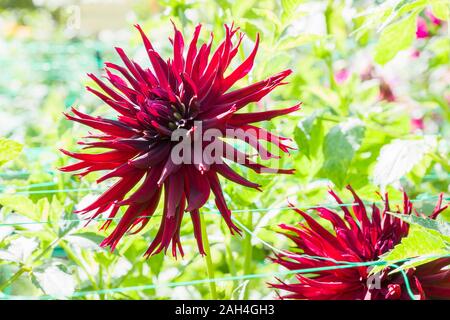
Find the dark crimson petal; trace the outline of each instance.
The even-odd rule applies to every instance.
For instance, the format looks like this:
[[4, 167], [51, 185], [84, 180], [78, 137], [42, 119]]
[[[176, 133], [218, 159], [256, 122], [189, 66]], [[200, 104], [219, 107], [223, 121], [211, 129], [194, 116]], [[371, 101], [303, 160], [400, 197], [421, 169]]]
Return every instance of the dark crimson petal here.
[[175, 34], [173, 43], [174, 55], [174, 65], [178, 73], [182, 73], [184, 69], [184, 60], [183, 55], [184, 45], [184, 41], [180, 31], [176, 28], [176, 25], [172, 22], [174, 30], [174, 34]]
[[350, 228], [357, 237], [360, 235], [360, 230], [358, 225], [354, 219], [352, 215], [348, 209], [334, 191], [330, 189], [329, 193], [336, 201], [339, 204], [341, 209], [344, 213], [345, 220], [348, 222], [351, 228]]
[[156, 51], [150, 50], [148, 53], [151, 62], [156, 76], [159, 81], [161, 88], [166, 89], [169, 87], [167, 76], [168, 72], [168, 68], [167, 65], [162, 59]]
[[229, 123], [235, 126], [240, 126], [245, 125], [251, 123], [263, 121], [267, 121], [279, 116], [288, 114], [296, 111], [300, 109], [301, 103], [300, 103], [292, 107], [278, 110], [264, 111], [265, 112], [246, 113], [236, 113], [230, 118]]
[[191, 166], [187, 166], [184, 171], [185, 177], [184, 183], [188, 202], [188, 206], [185, 210], [191, 212], [200, 208], [205, 204], [209, 197], [210, 193], [210, 188], [209, 181], [206, 175], [202, 174]]
[[136, 205], [128, 207], [128, 208], [123, 216], [120, 220], [119, 223], [112, 233], [101, 242], [100, 247], [104, 247], [109, 246], [112, 252], [113, 251], [122, 237], [129, 229], [132, 225], [132, 221], [144, 210], [145, 205], [141, 204], [140, 205]]
[[145, 169], [157, 165], [166, 159], [169, 155], [171, 150], [169, 144], [158, 144], [153, 146], [145, 153], [140, 155], [133, 159], [128, 161], [129, 164], [139, 169]]
[[161, 193], [161, 189], [158, 189], [154, 195], [148, 200], [152, 203], [151, 204], [149, 208], [142, 212], [142, 215], [140, 215], [134, 220], [133, 225], [129, 228], [131, 229], [135, 227], [136, 225], [140, 224], [139, 228], [135, 229], [132, 231], [127, 231], [131, 234], [136, 234], [140, 232], [148, 223], [153, 215], [158, 205], [160, 198]]
[[443, 194], [442, 192], [439, 196], [439, 199], [431, 215], [430, 216], [431, 219], [436, 219], [438, 215], [449, 207], [449, 205], [442, 206]]
[[269, 173], [288, 174], [293, 174], [295, 171], [295, 169], [283, 169], [271, 168], [254, 162], [250, 160], [247, 160], [243, 165], [251, 169], [257, 173]]
[[131, 166], [127, 163], [125, 163], [112, 170], [107, 174], [96, 180], [97, 183], [100, 183], [108, 179], [115, 177], [124, 177], [129, 174], [134, 172], [137, 169], [132, 166]]
[[[180, 173], [175, 175], [170, 175], [167, 180], [165, 184], [165, 189], [167, 189], [167, 199], [168, 197], [167, 206], [167, 217], [171, 217], [174, 216], [183, 196], [184, 182], [184, 178]], [[183, 209], [184, 211], [184, 206]]]
[[244, 125], [238, 128], [244, 130], [249, 133], [255, 133], [254, 135], [257, 139], [266, 141], [271, 143], [277, 147], [284, 152], [287, 153], [289, 152], [289, 149], [293, 149], [295, 148], [288, 146], [290, 145], [285, 144], [285, 141], [291, 141], [291, 139], [283, 137], [278, 136], [262, 128], [250, 125]]
[[[128, 128], [124, 128], [122, 124], [109, 121], [105, 121], [105, 119], [99, 118], [85, 117], [83, 118], [79, 117], [75, 117], [65, 114], [68, 119], [87, 125], [93, 128], [101, 131], [107, 134], [125, 138], [129, 138], [137, 134], [132, 130]], [[78, 112], [78, 114], [82, 113]]]
[[165, 197], [164, 211], [161, 224], [157, 234], [155, 238], [146, 252], [146, 255], [149, 256], [157, 254], [163, 250], [166, 251], [169, 246], [171, 241], [175, 238], [177, 230], [183, 214], [185, 201], [184, 196], [177, 205], [176, 211], [173, 215], [168, 213], [168, 208], [169, 188], [165, 188]]
[[221, 163], [223, 164], [214, 164], [214, 168], [218, 173], [224, 177], [229, 180], [247, 187], [254, 188], [260, 191], [263, 191], [260, 189], [261, 185], [249, 181], [243, 177], [238, 174], [233, 170], [225, 163]]
[[328, 245], [332, 246], [336, 244], [336, 238], [328, 231], [312, 218], [305, 212], [301, 210], [296, 208], [292, 203], [288, 205], [292, 207], [294, 211], [298, 213], [305, 219], [309, 226], [309, 231], [317, 233], [317, 235], [316, 239], [321, 240], [323, 239], [325, 241], [321, 241], [322, 245]]
[[346, 188], [351, 192], [354, 197], [355, 206], [354, 204], [353, 209], [355, 213], [357, 218], [361, 223], [361, 227], [362, 229], [366, 229], [370, 228], [370, 222], [368, 218], [364, 203], [362, 201], [358, 196], [350, 185], [349, 184]]
[[93, 74], [88, 74], [88, 76], [98, 84], [102, 90], [114, 100], [119, 101], [125, 101], [127, 100], [109, 87], [102, 81], [99, 79]]
[[128, 57], [125, 53], [122, 48], [116, 47], [115, 49], [130, 72], [131, 72], [135, 79], [139, 81], [139, 83], [144, 84], [145, 84], [145, 80], [138, 71], [133, 63]]
[[201, 227], [201, 223], [199, 215], [199, 211], [197, 209], [190, 211], [191, 219], [193, 224], [194, 230], [194, 235], [198, 244], [199, 252], [202, 256], [206, 254], [204, 250], [202, 238]]
[[114, 145], [127, 146], [135, 150], [140, 151], [146, 151], [150, 149], [149, 145], [148, 140], [143, 139], [139, 138], [135, 138], [133, 139], [121, 139], [115, 140]]
[[91, 165], [87, 162], [83, 161], [71, 165], [63, 166], [65, 167], [61, 167], [58, 169], [64, 172], [68, 172], [77, 171], [85, 168], [90, 166]]
[[215, 201], [218, 208], [221, 214], [230, 230], [231, 233], [238, 232], [236, 233], [241, 234], [241, 230], [232, 222], [231, 217], [231, 212], [228, 208], [226, 204], [217, 174], [213, 172], [208, 172], [209, 181], [211, 189], [215, 196]]
[[217, 102], [220, 104], [237, 104], [240, 102], [238, 106], [244, 106], [245, 104], [243, 101], [255, 102], [261, 100], [255, 97], [263, 97], [274, 88], [281, 83], [281, 81], [293, 72], [290, 70], [285, 70], [285, 71], [261, 81], [246, 87], [232, 91], [221, 96]]
[[126, 69], [126, 68], [119, 66], [113, 63], [107, 62], [105, 63], [106, 67], [119, 71], [128, 81], [133, 87], [136, 90], [140, 90], [143, 88], [142, 87], [138, 81], [134, 78], [130, 74]]
[[196, 55], [197, 51], [197, 43], [201, 28], [200, 24], [196, 26], [194, 33], [193, 38], [189, 46], [188, 52], [187, 54], [185, 70], [188, 75], [192, 72], [193, 60]]
[[105, 153], [97, 154], [74, 153], [61, 149], [60, 151], [69, 156], [79, 160], [95, 162], [121, 162], [125, 161], [126, 162], [129, 157], [136, 153], [134, 152], [114, 151], [110, 151]]
[[253, 66], [254, 60], [258, 49], [259, 43], [259, 34], [257, 34], [254, 48], [251, 53], [243, 63], [237, 68], [227, 77], [226, 77], [222, 83], [222, 92], [226, 92], [233, 84], [244, 77], [249, 73]]
[[157, 186], [157, 180], [161, 173], [162, 167], [160, 166], [156, 166], [151, 169], [147, 172], [146, 176], [140, 187], [127, 199], [117, 203], [120, 205], [130, 205], [134, 203], [143, 203], [147, 202], [152, 198], [155, 193], [160, 191], [161, 188]]
[[225, 153], [225, 158], [240, 164], [249, 168], [258, 173], [273, 173], [288, 174], [292, 174], [296, 171], [293, 169], [282, 169], [270, 168], [266, 166], [256, 163], [248, 159], [248, 155], [244, 154], [227, 143], [223, 141], [223, 149]]
[[141, 179], [145, 172], [135, 170], [137, 171], [122, 178], [106, 191], [97, 199], [92, 203], [84, 208], [76, 211], [80, 213], [85, 213], [104, 205], [108, 204], [114, 200], [122, 199], [128, 193], [131, 188], [135, 186], [137, 182]]
[[222, 123], [226, 122], [232, 115], [236, 110], [237, 109], [233, 106], [228, 110], [223, 113], [203, 121], [202, 124], [204, 130], [211, 128], [215, 128], [219, 127], [220, 128]]
[[175, 164], [172, 159], [172, 157], [168, 157], [167, 161], [166, 162], [163, 167], [162, 172], [157, 182], [158, 185], [160, 186], [164, 183], [167, 178], [174, 174], [180, 169], [181, 165], [179, 164]]
[[86, 85], [86, 89], [91, 92], [98, 96], [98, 97], [110, 106], [115, 110], [121, 114], [130, 116], [134, 114], [134, 107], [128, 108], [125, 107], [120, 104], [122, 103], [117, 102], [96, 90]]
[[185, 91], [185, 103], [188, 103], [187, 99], [191, 100], [190, 99], [194, 96], [197, 96], [198, 94], [198, 90], [196, 84], [195, 84], [187, 73], [182, 73], [181, 76], [183, 80], [184, 89]]
[[139, 140], [131, 139], [114, 139], [116, 140], [103, 141], [87, 142], [81, 141], [77, 144], [85, 146], [83, 149], [99, 148], [108, 149], [133, 153], [141, 151], [144, 151], [148, 149], [148, 140], [145, 144], [145, 149], [142, 144], [139, 144]]
[[236, 138], [247, 143], [253, 147], [258, 153], [261, 159], [264, 160], [269, 160], [273, 158], [281, 158], [278, 156], [274, 155], [271, 153], [259, 143], [258, 137], [252, 134], [252, 130], [251, 129], [249, 130], [234, 130], [235, 139]]
[[156, 130], [163, 136], [171, 136], [172, 132], [171, 130], [163, 125], [156, 121], [152, 120], [151, 123], [155, 129]]
[[147, 52], [150, 50], [154, 50], [152, 45], [151, 44], [151, 43], [143, 31], [139, 24], [136, 24], [135, 26], [138, 30], [141, 36], [145, 47]]

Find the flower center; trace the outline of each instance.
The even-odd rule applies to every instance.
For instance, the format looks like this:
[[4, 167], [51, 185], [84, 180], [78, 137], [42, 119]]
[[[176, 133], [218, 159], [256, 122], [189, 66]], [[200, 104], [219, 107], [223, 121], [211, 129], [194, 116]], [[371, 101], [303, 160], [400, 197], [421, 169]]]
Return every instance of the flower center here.
[[198, 104], [197, 97], [195, 96], [190, 99], [188, 103], [183, 102], [180, 97], [176, 96], [178, 102], [170, 104], [171, 112], [171, 117], [169, 117], [169, 121], [168, 126], [171, 131], [182, 129], [188, 130], [192, 128], [194, 124], [194, 120], [198, 113], [198, 109], [199, 105]]
[[189, 100], [185, 97], [175, 96], [175, 99], [171, 99], [169, 101], [160, 97], [155, 97], [155, 99], [149, 99], [141, 111], [141, 116], [137, 117], [145, 127], [144, 136], [148, 138], [155, 139], [168, 138], [176, 130], [189, 130], [194, 126], [194, 122], [199, 112], [199, 104], [196, 96], [192, 96]]

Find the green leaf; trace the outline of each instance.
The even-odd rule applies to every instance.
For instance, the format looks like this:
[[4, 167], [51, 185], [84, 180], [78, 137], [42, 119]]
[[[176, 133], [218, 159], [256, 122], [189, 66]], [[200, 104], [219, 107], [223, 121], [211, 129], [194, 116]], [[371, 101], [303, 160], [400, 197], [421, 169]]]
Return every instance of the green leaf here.
[[96, 233], [94, 232], [78, 232], [69, 237], [79, 237], [84, 238], [89, 240], [97, 245], [98, 245], [104, 240], [104, 236]]
[[249, 10], [253, 7], [255, 6], [256, 0], [250, 0], [246, 1], [235, 1], [233, 2], [232, 11], [234, 17], [244, 17]]
[[322, 38], [322, 36], [314, 34], [300, 34], [302, 35], [292, 36], [286, 37], [280, 40], [277, 45], [277, 50], [288, 50], [307, 44], [311, 43], [318, 40]]
[[[400, 4], [396, 5], [395, 11], [398, 15], [402, 15], [410, 12], [414, 10], [419, 11], [423, 10], [427, 5], [429, 5], [430, 1], [434, 1], [432, 0], [412, 0], [414, 1], [409, 0], [405, 1], [400, 1]], [[442, 0], [438, 0], [436, 1], [440, 1]]]
[[[410, 267], [412, 263], [416, 266], [430, 261], [436, 259], [436, 257], [442, 256], [450, 253], [449, 247], [442, 237], [432, 233], [428, 230], [422, 227], [416, 226], [412, 226], [407, 237], [403, 238], [400, 244], [396, 245], [392, 250], [382, 256], [381, 255], [381, 260], [387, 263], [395, 263], [404, 260], [414, 258], [414, 261], [409, 263], [404, 264], [401, 268], [397, 268], [393, 272]], [[376, 273], [384, 269], [384, 266], [377, 266], [371, 270], [371, 273]], [[416, 258], [420, 256], [420, 260]]]
[[421, 161], [413, 167], [411, 171], [407, 174], [408, 179], [412, 179], [410, 180], [417, 185], [421, 183], [423, 179], [433, 162], [433, 160], [429, 157], [423, 157]]
[[440, 220], [436, 220], [428, 218], [424, 218], [420, 216], [412, 215], [408, 215], [400, 214], [392, 212], [387, 212], [390, 214], [408, 223], [420, 226], [427, 229], [435, 231], [439, 233], [448, 241], [450, 241], [450, 223]]
[[281, 5], [283, 10], [282, 17], [283, 21], [285, 22], [291, 18], [296, 12], [299, 5], [302, 1], [300, 0], [281, 0]]
[[162, 269], [162, 268], [164, 261], [164, 254], [161, 253], [153, 256], [152, 255], [152, 259], [149, 259], [149, 264], [151, 271], [153, 275], [158, 276]]
[[7, 250], [0, 250], [0, 261], [8, 261], [20, 263], [26, 263], [27, 261], [38, 246], [38, 242], [33, 238], [19, 237], [19, 238], [12, 240], [9, 245]]
[[299, 148], [300, 152], [309, 158], [312, 156], [316, 155], [321, 145], [323, 137], [323, 125], [317, 114], [314, 114], [299, 122], [297, 126], [294, 131], [294, 138]]
[[69, 210], [63, 211], [59, 211], [59, 215], [61, 218], [58, 222], [57, 228], [58, 236], [62, 237], [77, 229], [80, 226], [81, 222], [73, 213], [70, 207]]
[[53, 297], [62, 298], [72, 295], [75, 291], [76, 282], [72, 275], [66, 273], [62, 271], [59, 267], [55, 266], [51, 266], [40, 272], [41, 271], [37, 271], [33, 273], [33, 281], [44, 293]]
[[342, 188], [346, 182], [347, 172], [354, 156], [356, 151], [359, 149], [365, 132], [365, 128], [361, 122], [351, 118], [349, 121], [340, 124], [332, 128], [325, 137], [323, 148], [323, 152], [325, 161], [320, 171], [320, 175], [331, 180], [338, 188]]
[[310, 92], [322, 101], [323, 101], [324, 105], [336, 109], [339, 107], [340, 102], [340, 98], [338, 94], [334, 91], [329, 88], [322, 86], [317, 85], [317, 86], [313, 85], [306, 87], [306, 90]]
[[413, 169], [413, 167], [421, 161], [424, 156], [435, 144], [435, 140], [426, 138], [427, 139], [415, 140], [402, 140], [398, 139], [382, 147], [373, 172], [372, 177], [375, 184], [379, 185], [383, 188], [390, 184], [398, 181], [402, 177]]
[[16, 213], [27, 217], [33, 220], [38, 220], [39, 218], [37, 214], [36, 206], [30, 199], [25, 196], [19, 195], [2, 195], [0, 198], [0, 205], [8, 208], [12, 210]]
[[281, 5], [283, 9], [283, 11], [287, 13], [291, 13], [295, 11], [300, 3], [303, 1], [301, 0], [281, 0]]
[[10, 161], [14, 159], [21, 153], [23, 146], [23, 145], [15, 141], [0, 137], [0, 167], [9, 161]]
[[292, 59], [292, 55], [285, 52], [281, 52], [272, 54], [270, 60], [263, 61], [258, 65], [256, 70], [257, 78], [264, 78], [278, 72], [279, 69], [288, 68], [290, 63]]
[[431, 8], [432, 14], [436, 17], [441, 20], [449, 20], [450, 14], [450, 1], [446, 0], [441, 0], [439, 1], [435, 1], [431, 4]]
[[267, 9], [260, 9], [256, 8], [251, 10], [260, 17], [272, 22], [278, 28], [282, 27], [281, 26], [281, 23], [278, 18], [276, 14], [272, 11]]
[[399, 51], [406, 49], [413, 43], [415, 37], [417, 13], [413, 13], [407, 17], [386, 27], [382, 32], [375, 49], [375, 61], [380, 64], [384, 65], [396, 56]]

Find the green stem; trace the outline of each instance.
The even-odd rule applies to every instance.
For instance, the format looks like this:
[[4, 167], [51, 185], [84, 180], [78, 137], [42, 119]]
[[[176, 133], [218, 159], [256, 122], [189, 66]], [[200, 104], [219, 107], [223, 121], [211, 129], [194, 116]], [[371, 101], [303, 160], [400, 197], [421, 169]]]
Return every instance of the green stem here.
[[85, 266], [82, 262], [73, 251], [65, 242], [61, 241], [59, 245], [66, 253], [68, 258], [74, 262], [76, 264], [84, 271], [91, 284], [95, 291], [96, 290], [100, 290], [100, 288], [94, 278], [89, 272]]
[[217, 294], [216, 284], [214, 280], [215, 279], [214, 274], [214, 266], [212, 262], [211, 255], [210, 246], [208, 238], [208, 235], [206, 231], [206, 225], [205, 220], [202, 213], [201, 215], [200, 213], [200, 218], [202, 238], [204, 246], [204, 249], [206, 254], [204, 258], [206, 263], [208, 277], [210, 281], [209, 284], [210, 289], [211, 299], [216, 300], [218, 299]]
[[[29, 272], [33, 269], [28, 266], [24, 265], [14, 274], [14, 275], [5, 282], [4, 283], [0, 285], [0, 291], [2, 291], [7, 288], [20, 277], [23, 273], [28, 272]], [[37, 256], [32, 260], [31, 264], [39, 260], [52, 248], [62, 239], [58, 237], [47, 247]]]
[[438, 154], [434, 153], [430, 153], [429, 156], [435, 161], [441, 165], [445, 170], [450, 171], [450, 163], [448, 161]]
[[[334, 90], [337, 88], [336, 82], [334, 78], [333, 64], [331, 52], [328, 53], [325, 60], [328, 69], [329, 79], [330, 88]], [[333, 2], [332, 1], [328, 1], [328, 3], [324, 13], [325, 18], [326, 30], [327, 35], [329, 36], [332, 34], [331, 27], [331, 22], [332, 6]]]
[[[2, 291], [7, 288], [20, 277], [23, 273], [32, 271], [32, 268], [25, 265], [23, 265], [14, 275], [5, 282], [4, 283], [0, 285], [0, 291]], [[52, 248], [60, 242], [61, 238], [62, 237], [58, 237], [47, 247], [37, 256], [32, 260], [32, 264], [33, 263], [39, 260]]]
[[0, 285], [0, 292], [4, 291], [6, 289], [14, 282], [24, 273], [31, 270], [27, 267], [26, 266], [22, 266], [14, 275], [5, 282], [4, 283]]
[[[223, 234], [225, 235], [225, 240], [226, 258], [230, 273], [233, 277], [237, 277], [237, 273], [236, 266], [231, 247], [231, 237], [229, 232], [224, 232], [223, 227], [223, 225], [221, 225]], [[235, 288], [239, 285], [237, 280], [233, 280], [227, 296], [231, 298]]]
[[[99, 265], [99, 270], [98, 274], [99, 282], [100, 287], [103, 288], [105, 287], [104, 282], [104, 278], [103, 269], [102, 265]], [[106, 297], [105, 294], [100, 294], [100, 300], [105, 300]]]
[[[244, 239], [244, 275], [250, 274], [251, 272], [252, 252], [251, 235], [247, 233]], [[250, 211], [249, 210], [246, 223], [246, 227], [250, 230], [252, 230], [253, 226], [252, 225], [252, 212]], [[248, 300], [249, 298], [249, 294], [248, 285], [247, 285], [244, 290], [244, 300]]]

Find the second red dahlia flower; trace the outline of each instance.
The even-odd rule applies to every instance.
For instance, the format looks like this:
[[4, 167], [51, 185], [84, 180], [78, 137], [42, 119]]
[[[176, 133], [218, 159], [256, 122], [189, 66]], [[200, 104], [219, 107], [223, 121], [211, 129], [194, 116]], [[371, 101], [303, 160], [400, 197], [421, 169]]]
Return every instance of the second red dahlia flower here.
[[[129, 58], [121, 48], [116, 49], [125, 66], [106, 62], [106, 83], [94, 75], [89, 75], [101, 90], [87, 88], [118, 113], [117, 119], [94, 117], [72, 108], [73, 115], [66, 114], [68, 119], [79, 122], [100, 132], [88, 135], [89, 142], [79, 142], [87, 148], [102, 148], [108, 151], [101, 153], [75, 153], [63, 150], [65, 154], [80, 161], [60, 169], [67, 172], [78, 171], [81, 177], [95, 171], [108, 171], [97, 182], [102, 182], [108, 179], [115, 179], [115, 183], [91, 204], [78, 212], [90, 214], [89, 219], [108, 212], [109, 219], [115, 217], [121, 207], [127, 208], [116, 228], [100, 245], [114, 249], [121, 238], [128, 232], [137, 233], [146, 225], [158, 206], [160, 200], [164, 202], [163, 214], [159, 229], [145, 255], [150, 255], [165, 251], [171, 246], [173, 255], [178, 251], [183, 255], [180, 239], [180, 229], [185, 212], [189, 213], [194, 226], [194, 232], [200, 253], [204, 254], [202, 243], [199, 210], [213, 193], [217, 207], [232, 233], [241, 231], [233, 224], [221, 187], [219, 176], [245, 186], [258, 189], [259, 185], [249, 181], [232, 170], [222, 159], [239, 163], [257, 172], [292, 173], [292, 170], [268, 168], [251, 160], [249, 155], [236, 149], [220, 138], [229, 130], [236, 133], [235, 139], [246, 142], [257, 150], [263, 160], [276, 157], [261, 146], [263, 142], [272, 143], [284, 152], [288, 151], [287, 138], [277, 136], [253, 124], [298, 110], [299, 105], [284, 109], [249, 113], [237, 113], [249, 103], [257, 102], [279, 85], [292, 71], [286, 70], [266, 79], [239, 89], [231, 88], [249, 73], [253, 66], [259, 42], [259, 36], [250, 55], [232, 71], [228, 70], [238, 51], [243, 35], [237, 36], [237, 28], [225, 26], [225, 39], [212, 52], [212, 40], [197, 46], [201, 26], [196, 26], [192, 41], [187, 46], [181, 33], [174, 25], [174, 37], [170, 40], [173, 47], [173, 58], [165, 60], [157, 53], [140, 26], [136, 25], [141, 36], [150, 62], [150, 66], [141, 66]], [[173, 152], [178, 143], [171, 138], [177, 131], [193, 140], [188, 149], [182, 152], [183, 159], [181, 163], [174, 158]], [[196, 135], [202, 130], [213, 129], [221, 135], [212, 140], [204, 140]], [[212, 153], [213, 159], [203, 157], [205, 151], [213, 142], [223, 150], [223, 154]], [[110, 220], [105, 223], [104, 228], [109, 226]]]
[[[330, 232], [304, 211], [294, 208], [306, 221], [295, 226], [280, 224], [283, 233], [295, 243], [295, 252], [286, 252], [278, 254], [272, 260], [290, 270], [296, 270], [337, 266], [336, 261], [360, 263], [374, 261], [400, 243], [402, 238], [408, 235], [409, 225], [402, 220], [387, 213], [389, 211], [410, 215], [413, 211], [413, 206], [405, 193], [402, 208], [395, 209], [390, 206], [387, 193], [384, 200], [384, 207], [380, 209], [375, 203], [370, 207], [371, 217], [363, 202], [350, 187], [348, 187], [355, 199], [352, 208], [347, 208], [334, 192], [329, 191], [343, 211], [343, 217], [333, 210], [323, 207], [314, 209], [320, 217], [331, 223], [335, 232]], [[379, 281], [374, 284], [371, 277], [369, 265], [349, 268], [339, 268], [314, 272], [311, 276], [296, 274], [296, 281], [292, 283], [280, 282], [270, 286], [289, 292], [281, 298], [294, 299], [327, 300], [361, 300], [410, 299], [401, 273], [388, 274], [392, 269], [386, 268], [377, 276]], [[407, 276], [414, 294], [418, 299], [450, 299], [450, 258], [442, 258], [407, 270]], [[442, 194], [436, 206], [429, 217], [434, 219], [449, 206], [442, 206]], [[312, 258], [304, 255], [317, 257]]]

